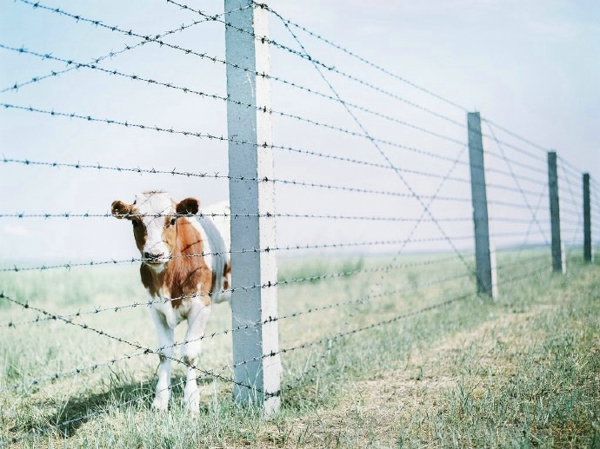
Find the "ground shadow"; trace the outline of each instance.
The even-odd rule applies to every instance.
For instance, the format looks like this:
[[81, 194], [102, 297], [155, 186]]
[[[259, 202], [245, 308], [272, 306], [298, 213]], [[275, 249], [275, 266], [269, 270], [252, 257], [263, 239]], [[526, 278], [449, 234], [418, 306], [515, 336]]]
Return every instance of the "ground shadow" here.
[[[56, 432], [63, 438], [69, 438], [75, 435], [81, 426], [87, 422], [109, 412], [128, 407], [135, 407], [150, 410], [156, 385], [156, 378], [142, 382], [131, 382], [109, 387], [105, 392], [68, 398], [56, 412], [56, 404], [48, 401], [38, 404], [40, 409], [54, 408], [55, 412], [49, 414], [17, 428], [10, 429], [10, 432], [15, 432], [14, 438], [7, 443], [19, 441], [33, 437], [37, 437], [51, 433]], [[183, 388], [185, 381], [185, 375], [172, 378], [172, 395], [171, 406], [177, 404], [177, 400], [183, 398]], [[198, 385], [202, 386], [213, 381], [213, 377], [198, 378]], [[207, 409], [201, 405], [200, 413], [206, 413]], [[42, 422], [48, 425], [40, 426]]]

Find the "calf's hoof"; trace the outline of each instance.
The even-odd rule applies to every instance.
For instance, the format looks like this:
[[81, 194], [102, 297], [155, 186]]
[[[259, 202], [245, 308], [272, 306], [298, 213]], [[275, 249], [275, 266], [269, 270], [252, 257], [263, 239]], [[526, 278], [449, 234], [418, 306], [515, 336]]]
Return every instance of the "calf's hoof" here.
[[166, 411], [168, 408], [168, 404], [169, 400], [168, 396], [167, 398], [156, 396], [152, 404], [152, 408], [155, 410], [162, 411]]
[[194, 415], [197, 415], [199, 412], [199, 392], [197, 388], [190, 388], [186, 387], [184, 393], [183, 405], [185, 406], [188, 411]]

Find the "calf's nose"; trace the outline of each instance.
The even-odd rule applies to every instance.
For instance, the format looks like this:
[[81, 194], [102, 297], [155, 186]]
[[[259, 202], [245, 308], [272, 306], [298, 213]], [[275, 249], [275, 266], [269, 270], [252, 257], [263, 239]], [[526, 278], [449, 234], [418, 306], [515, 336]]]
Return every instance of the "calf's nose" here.
[[164, 254], [162, 253], [156, 253], [144, 252], [143, 255], [144, 258], [152, 261], [153, 260], [157, 260], [163, 257]]

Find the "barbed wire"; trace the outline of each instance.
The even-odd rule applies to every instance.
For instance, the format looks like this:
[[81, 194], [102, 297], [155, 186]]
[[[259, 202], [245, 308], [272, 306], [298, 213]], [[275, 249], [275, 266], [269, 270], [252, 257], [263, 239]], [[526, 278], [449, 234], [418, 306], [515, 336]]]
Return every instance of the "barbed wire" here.
[[583, 171], [581, 170], [573, 164], [561, 156], [559, 156], [559, 159], [564, 169], [579, 178], [581, 178]]
[[[509, 135], [518, 139], [525, 143], [529, 144], [542, 152], [544, 154], [535, 154], [515, 146], [506, 143], [501, 141], [502, 144], [522, 154], [537, 160], [540, 160], [540, 156], [545, 158], [548, 150], [532, 142], [505, 128], [486, 118], [481, 118], [488, 126], [490, 130], [494, 127]], [[492, 133], [492, 137], [496, 140], [494, 133]]]
[[[519, 180], [514, 171], [512, 166], [515, 161], [509, 161], [504, 150], [503, 146], [496, 137], [494, 130], [489, 123], [486, 122], [489, 128], [495, 142], [497, 146], [501, 152], [502, 156], [523, 199], [527, 207], [532, 215], [532, 222], [535, 222], [546, 244], [548, 244], [548, 241], [537, 218], [537, 211], [539, 210], [539, 206], [540, 202], [538, 200], [538, 207], [534, 210], [531, 206], [528, 200], [527, 195], [525, 191], [522, 187]], [[525, 236], [525, 241], [527, 241], [531, 227], [530, 225]], [[540, 195], [540, 198], [543, 194], [543, 191]]]
[[[322, 344], [328, 340], [335, 340], [339, 339], [381, 326], [418, 315], [437, 308], [443, 307], [464, 298], [454, 298], [443, 302], [423, 308], [416, 311], [406, 313], [384, 321], [337, 334], [337, 335], [287, 348], [282, 349], [276, 352], [255, 357], [251, 360], [244, 361], [233, 365], [232, 368], [267, 358]], [[47, 433], [53, 430], [58, 430], [69, 426], [76, 422], [88, 419], [102, 414], [115, 408], [120, 408], [145, 399], [151, 398], [155, 393], [149, 393], [144, 395], [89, 413], [83, 416], [65, 421], [57, 425], [51, 426], [41, 430], [37, 429], [33, 432], [29, 432], [26, 436], [12, 438], [7, 443], [14, 444], [26, 438]], [[206, 372], [210, 377], [230, 383], [238, 384], [235, 380], [218, 375], [213, 372]], [[275, 393], [262, 391], [261, 389], [254, 387], [257, 393], [270, 397], [280, 395], [281, 391]], [[177, 359], [166, 357], [187, 366], [188, 364]], [[172, 384], [166, 389], [172, 389], [178, 384]], [[2, 294], [0, 294], [0, 298], [8, 299]], [[249, 387], [246, 385], [240, 385], [244, 387]], [[192, 367], [194, 368], [200, 371], [197, 367]], [[183, 384], [183, 380], [178, 383]]]
[[[201, 218], [228, 218], [232, 219], [245, 218], [284, 218], [307, 219], [347, 220], [370, 221], [399, 222], [407, 222], [409, 223], [419, 221], [419, 218], [388, 216], [325, 214], [293, 213], [260, 213], [256, 214], [224, 213], [220, 213], [200, 212], [195, 215], [171, 213], [170, 214], [160, 213], [142, 214], [136, 213], [114, 214], [109, 212], [101, 213], [79, 212], [43, 213], [28, 213], [24, 212], [0, 213], [0, 219], [4, 218], [19, 219], [64, 219], [109, 218], [144, 218], [148, 217], [153, 218], [188, 218], [192, 217]], [[436, 220], [442, 222], [469, 222], [473, 220], [469, 217], [441, 217]], [[431, 219], [425, 219], [424, 222], [431, 222]]]
[[[295, 346], [291, 348], [282, 350], [287, 352], [305, 348], [326, 343], [330, 340], [333, 340], [349, 336], [354, 334], [386, 325], [411, 317], [419, 315], [423, 313], [447, 306], [469, 298], [474, 298], [478, 296], [473, 293], [469, 293], [456, 296], [444, 301], [427, 306], [414, 311], [401, 314], [389, 319], [384, 320], [355, 329], [338, 333], [338, 334], [321, 339]], [[545, 271], [549, 271], [549, 268], [543, 267], [531, 271], [527, 273], [523, 273], [508, 280], [505, 282], [515, 282], [529, 277], [535, 274]]]
[[[357, 193], [381, 195], [397, 197], [414, 198], [418, 200], [419, 196], [415, 196], [415, 192], [410, 188], [410, 193], [377, 189], [369, 189], [349, 186], [328, 184], [302, 181], [264, 177], [257, 178], [251, 177], [234, 177], [227, 175], [217, 175], [201, 174], [197, 174], [194, 176], [209, 178], [225, 178], [236, 181], [250, 181], [278, 183], [288, 185], [316, 188]], [[224, 142], [226, 141], [238, 143], [245, 143], [233, 139], [229, 139], [222, 136], [220, 137], [209, 134], [184, 131], [137, 124], [108, 119], [100, 119], [92, 117], [38, 109], [31, 107], [17, 106], [0, 102], [0, 106], [19, 109], [56, 116], [60, 116], [118, 125], [165, 132], [187, 136], [204, 137], [217, 140]], [[450, 201], [467, 202], [471, 200], [463, 197], [439, 196], [437, 199], [441, 201]], [[173, 172], [163, 172], [163, 174], [179, 175], [184, 173]], [[42, 163], [37, 165], [58, 166], [57, 164], [47, 163]], [[4, 158], [4, 162], [16, 162], [16, 160]], [[24, 165], [33, 165], [33, 162], [26, 160]], [[195, 175], [185, 173], [184, 176], [193, 176]], [[421, 195], [420, 198], [429, 198], [425, 195]], [[260, 146], [267, 146], [267, 144], [262, 145], [258, 144]], [[89, 168], [98, 168], [92, 166]], [[140, 172], [140, 170], [131, 170], [136, 171]]]
[[[417, 286], [411, 286], [380, 293], [375, 295], [370, 295], [356, 299], [313, 308], [304, 311], [300, 311], [278, 318], [272, 318], [252, 324], [247, 324], [233, 329], [211, 334], [210, 339], [219, 334], [226, 334], [238, 330], [243, 330], [272, 322], [330, 309], [347, 305], [364, 303], [372, 299], [383, 297], [409, 290], [441, 284], [466, 277], [464, 274], [430, 282]], [[65, 372], [57, 373], [23, 383], [14, 384], [0, 390], [5, 391], [18, 388], [25, 388], [38, 385], [44, 382], [56, 380], [65, 377], [82, 373], [87, 370], [96, 370], [102, 367], [115, 364], [120, 361], [127, 360], [152, 353], [160, 353], [167, 349], [204, 339], [209, 337], [203, 336], [197, 339], [187, 340], [171, 345], [167, 345], [154, 350], [140, 347], [143, 351], [130, 354], [103, 362], [93, 364], [86, 367], [81, 367]], [[17, 304], [27, 309], [31, 308], [37, 311], [50, 316], [54, 320], [59, 320], [69, 324], [74, 324], [84, 329], [88, 329], [105, 336], [107, 334], [85, 324], [74, 323], [68, 316], [56, 314], [19, 302], [0, 292], [0, 298]], [[236, 363], [232, 368], [265, 358], [261, 357]], [[285, 353], [306, 346], [301, 345], [297, 347], [285, 349], [279, 352]], [[119, 337], [108, 336], [122, 343], [130, 343]]]
[[[341, 332], [335, 335], [305, 343], [291, 347], [282, 349], [278, 354], [282, 354], [319, 345], [327, 344], [328, 346], [340, 339], [382, 326], [438, 309], [465, 299], [476, 297], [474, 294], [469, 294], [455, 297], [414, 311], [401, 314], [391, 318], [347, 331]], [[9, 439], [2, 442], [3, 443], [14, 444], [27, 438], [45, 434], [53, 430], [57, 430], [67, 427], [71, 424], [103, 414], [110, 410], [123, 407], [145, 399], [151, 398], [154, 394], [154, 392], [144, 395], [138, 396], [118, 404], [112, 404], [104, 408], [73, 419], [67, 420], [57, 425], [53, 425], [43, 429], [38, 429], [25, 435]], [[508, 282], [515, 282], [528, 277], [539, 272], [548, 271], [544, 269], [540, 269], [511, 278]], [[258, 393], [263, 394], [267, 397], [280, 395], [282, 391], [289, 391], [297, 386], [292, 385], [287, 387], [285, 386], [279, 391], [275, 393], [265, 392], [256, 390]], [[171, 385], [168, 389], [172, 389], [183, 384], [184, 379]], [[272, 357], [274, 353], [255, 358], [259, 360], [263, 358]], [[226, 382], [234, 382], [233, 380], [225, 378]], [[209, 378], [216, 378], [211, 375]]]
[[[21, 47], [17, 48], [0, 43], [0, 48], [6, 50], [22, 54], [38, 57], [44, 60], [49, 60], [58, 61], [77, 69], [84, 68], [101, 72], [108, 75], [122, 77], [134, 81], [142, 82], [182, 92], [186, 94], [191, 94], [206, 98], [228, 102], [274, 115], [289, 118], [346, 134], [355, 137], [366, 138], [366, 135], [351, 130], [297, 115], [279, 111], [261, 106], [254, 105], [235, 100], [230, 97], [196, 90], [169, 82], [160, 81], [134, 74], [125, 73], [115, 69], [106, 69], [98, 66], [96, 62], [88, 63], [78, 62], [72, 59], [61, 58], [48, 53], [44, 54]], [[446, 136], [412, 125], [412, 127], [444, 139], [447, 141], [463, 145], [462, 141]], [[8, 88], [4, 90], [17, 90], [21, 85], [16, 84], [12, 88]], [[394, 142], [382, 140], [382, 143], [393, 144]], [[36, 77], [31, 82], [36, 82], [42, 80]], [[410, 126], [407, 122], [403, 124]]]
[[[58, 314], [53, 313], [39, 307], [33, 306], [15, 299], [7, 295], [2, 291], [0, 291], [0, 299], [8, 301], [25, 309], [30, 309], [51, 317], [56, 317], [56, 319], [65, 323], [96, 334], [102, 337], [104, 337], [132, 347], [137, 350], [143, 351], [147, 354], [158, 354], [158, 350], [154, 350], [143, 346], [136, 342], [129, 341], [124, 338], [113, 335], [107, 332], [84, 323], [78, 323], [73, 321]], [[164, 358], [188, 368], [193, 368], [206, 375], [246, 388], [249, 386], [233, 379], [226, 378], [215, 373], [207, 371], [189, 363], [183, 359], [179, 359], [175, 357], [168, 356], [164, 354], [159, 354]], [[265, 358], [273, 356], [271, 355], [265, 355]]]
[[[423, 197], [417, 194], [407, 181], [399, 170], [397, 170], [395, 165], [379, 145], [377, 141], [373, 139], [371, 135], [360, 121], [348, 106], [342, 103], [347, 112], [355, 123], [368, 138], [379, 153], [390, 167], [394, 168], [394, 172], [399, 179], [410, 192], [413, 197], [418, 201], [423, 208], [423, 215], [426, 214], [432, 218], [434, 223], [449, 245], [469, 271], [474, 272], [462, 255], [437, 221], [429, 209], [431, 203], [425, 204]], [[335, 96], [342, 101], [341, 97], [327, 78], [322, 72], [316, 62], [312, 59], [299, 39], [287, 24], [283, 22], [285, 27], [290, 33], [300, 48], [302, 53], [307, 56], [309, 60], [320, 76]], [[462, 148], [458, 157], [454, 160], [459, 160], [464, 148]], [[456, 161], [453, 165], [452, 170], [456, 164]]]
[[549, 151], [547, 147], [542, 146], [504, 127], [489, 119], [485, 118], [484, 120], [491, 125], [495, 127], [517, 139], [545, 153]]
[[[517, 166], [535, 173], [546, 176], [547, 174], [547, 169], [538, 167], [528, 164], [512, 159], [512, 165]], [[487, 152], [485, 156], [490, 156], [498, 159], [504, 161], [504, 155], [495, 154], [494, 152]], [[506, 144], [498, 140], [497, 142], [503, 146], [506, 146]], [[489, 139], [496, 141], [495, 137], [490, 135]], [[543, 162], [539, 158], [538, 161]]]
[[[120, 27], [105, 25], [101, 21], [84, 18], [80, 15], [72, 14], [58, 8], [53, 8], [43, 5], [39, 2], [34, 3], [28, 0], [17, 0], [35, 8], [44, 9], [57, 14], [66, 16], [78, 21], [82, 21], [114, 31], [118, 31], [127, 35], [142, 38], [144, 42], [156, 42], [162, 45], [184, 51], [187, 54], [195, 54], [204, 58], [208, 58], [214, 62], [220, 62], [228, 65], [227, 62], [214, 57], [210, 57], [205, 54], [199, 54], [189, 49], [183, 49], [180, 47], [171, 45], [160, 40], [147, 35], [146, 36], [118, 28]], [[266, 39], [261, 36], [258, 37], [252, 32], [235, 27], [224, 20], [219, 20], [218, 15], [211, 16], [199, 10], [191, 8], [189, 6], [179, 4], [170, 0], [168, 2], [197, 13], [209, 20], [219, 21], [242, 32], [247, 33], [260, 40]], [[347, 106], [353, 106], [345, 102], [339, 98], [330, 97], [335, 100], [340, 101]], [[318, 63], [305, 52], [304, 53], [313, 64]], [[265, 74], [255, 73], [260, 76], [266, 76], [273, 79], [281, 81], [275, 77], [271, 77]], [[456, 122], [459, 126], [464, 127], [464, 124]], [[380, 143], [390, 144], [391, 142], [384, 141]], [[301, 55], [303, 53], [288, 49]], [[243, 70], [248, 70], [235, 65], [234, 66]], [[503, 144], [507, 146], [515, 148], [507, 143]], [[286, 19], [282, 18], [287, 28]], [[157, 127], [147, 127], [153, 129]], [[366, 138], [373, 139], [370, 136]], [[172, 132], [172, 130], [166, 130]]]
[[[287, 286], [299, 283], [320, 281], [330, 279], [349, 277], [360, 274], [383, 272], [387, 273], [393, 270], [404, 268], [410, 268], [428, 266], [445, 263], [455, 259], [455, 256], [441, 258], [423, 261], [395, 264], [389, 264], [380, 267], [366, 268], [312, 276], [308, 276], [297, 278], [284, 279], [259, 285], [255, 285], [224, 289], [222, 293], [231, 293], [237, 290], [242, 290], [247, 291], [258, 288], [263, 289]], [[163, 299], [164, 298], [143, 302], [136, 302], [128, 304], [106, 307], [97, 306], [87, 311], [79, 311], [68, 314], [62, 316], [70, 319], [75, 318], [79, 318], [86, 315], [93, 315], [110, 311], [119, 312], [124, 309], [135, 308], [142, 306], [150, 306], [154, 304], [159, 304], [171, 301], [181, 300], [204, 296], [209, 294], [197, 293], [190, 295], [182, 295], [178, 297]], [[40, 318], [39, 315], [36, 319], [19, 321], [12, 321], [0, 324], [0, 328], [11, 328], [15, 329], [21, 325], [36, 324], [46, 321], [51, 321], [56, 319], [54, 317]], [[214, 337], [218, 334], [211, 334], [210, 338]], [[235, 331], [234, 327], [229, 331]]]
[[[537, 196], [540, 194], [540, 190], [536, 191], [528, 189], [522, 188], [519, 183], [519, 187], [513, 187], [506, 185], [491, 183], [486, 182], [486, 186], [491, 190], [499, 190], [513, 192], [518, 193], [525, 196], [528, 195]], [[507, 164], [511, 164], [508, 161]]]
[[448, 104], [462, 110], [464, 112], [468, 112], [468, 109], [458, 104], [408, 80], [390, 71], [379, 65], [374, 63], [339, 45], [331, 41], [284, 17], [279, 13], [273, 10], [273, 8], [268, 5], [263, 3], [253, 2], [255, 6], [265, 9], [275, 15], [281, 20], [299, 29], [337, 49], [348, 55], [389, 76]]
[[[217, 173], [183, 171], [175, 169], [169, 170], [162, 170], [134, 167], [105, 166], [98, 163], [94, 164], [51, 162], [11, 158], [4, 156], [0, 161], [6, 164], [34, 165], [57, 168], [90, 169], [99, 171], [104, 170], [122, 173], [155, 174], [176, 176], [247, 181], [270, 182], [304, 185], [309, 183], [285, 180], [270, 180], [265, 178], [237, 177]], [[338, 160], [367, 166], [371, 166], [389, 170], [393, 170], [389, 165], [379, 164], [336, 156], [279, 146], [262, 144], [274, 149], [293, 151], [313, 156]], [[398, 167], [397, 170], [410, 174], [471, 184], [469, 179], [452, 176], [447, 177], [435, 173]], [[487, 183], [487, 187], [510, 191], [517, 191], [509, 186], [491, 183]], [[544, 187], [546, 183], [524, 176], [520, 176], [521, 181], [528, 181]], [[487, 171], [505, 175], [511, 177], [511, 173], [493, 168], [486, 168]], [[470, 165], [466, 162], [444, 157], [438, 158], [448, 160], [457, 164]], [[534, 193], [529, 190], [523, 190], [527, 193]]]
[[[105, 25], [100, 21], [86, 18], [80, 15], [73, 14], [58, 8], [52, 8], [44, 5], [37, 1], [34, 3], [28, 0], [15, 0], [33, 7], [36, 9], [41, 9], [76, 20], [78, 22], [84, 22], [105, 28], [113, 32], [118, 32], [125, 35], [140, 38], [144, 41], [157, 43], [162, 46], [184, 52], [185, 54], [192, 55], [234, 67], [256, 75], [261, 77], [270, 79], [314, 94], [316, 91], [269, 74], [252, 71], [236, 64], [231, 64], [224, 60], [214, 56], [210, 56], [205, 53], [199, 53], [191, 49], [182, 47], [168, 43], [160, 39], [155, 38], [149, 35], [144, 35], [136, 33], [131, 30], [125, 30], [115, 26]], [[219, 21], [218, 16], [211, 16], [199, 10], [191, 8], [186, 5], [180, 5], [175, 2], [167, 0], [170, 3], [181, 6], [183, 9], [187, 9], [212, 20]], [[245, 33], [249, 33], [254, 37], [254, 33], [235, 28]], [[234, 27], [230, 24], [224, 21], [220, 21], [227, 26]], [[465, 126], [457, 121], [452, 121], [460, 126]], [[266, 107], [263, 112], [267, 112]]]
[[[338, 249], [351, 248], [363, 246], [385, 246], [405, 243], [406, 239], [391, 240], [379, 240], [360, 242], [349, 242], [314, 244], [294, 244], [283, 246], [279, 246], [260, 248], [248, 248], [237, 250], [232, 250], [221, 252], [212, 252], [193, 254], [189, 254], [178, 256], [170, 256], [169, 260], [180, 258], [199, 258], [217, 255], [239, 253], [256, 253], [280, 251], [308, 250], [321, 249]], [[145, 258], [130, 258], [128, 259], [82, 262], [48, 265], [44, 265], [33, 267], [21, 267], [17, 266], [0, 268], [0, 272], [45, 271], [60, 268], [68, 269], [87, 266], [113, 265], [131, 263], [151, 261], [153, 259]], [[411, 239], [409, 243], [428, 243], [442, 241], [447, 241], [446, 237], [429, 237], [431, 238]], [[472, 238], [472, 235], [447, 237], [455, 240], [466, 240]]]
[[147, 125], [126, 121], [94, 117], [90, 115], [85, 115], [74, 113], [70, 113], [37, 108], [30, 106], [25, 106], [6, 103], [0, 103], [0, 107], [7, 109], [14, 109], [58, 117], [64, 117], [74, 119], [78, 119], [90, 122], [99, 122], [108, 124], [154, 131], [187, 136], [191, 136], [199, 138], [204, 138], [226, 142], [230, 140], [223, 136], [219, 136], [207, 133], [179, 130], [172, 128], [161, 127], [154, 125]]
[[[328, 65], [318, 60], [309, 54], [301, 44], [302, 51], [298, 51], [264, 36], [257, 35], [252, 31], [237, 27], [225, 20], [220, 21], [226, 26], [251, 36], [256, 40], [265, 43], [265, 42], [275, 47], [288, 52], [308, 61], [314, 66], [319, 66], [327, 70], [338, 74], [344, 77], [411, 106], [424, 111], [437, 117], [464, 127], [464, 123], [457, 122], [430, 109], [417, 104], [384, 89], [374, 85], [366, 81], [342, 71], [333, 66]], [[362, 58], [349, 51], [327, 41], [329, 43], [342, 50], [348, 54], [380, 70], [433, 96], [460, 109], [464, 112], [468, 112], [467, 109], [428, 90], [420, 87]], [[286, 28], [293, 35], [296, 42], [300, 43], [298, 38], [291, 30], [289, 25], [298, 25], [293, 23], [265, 4], [254, 2], [256, 6], [267, 10], [280, 19]], [[538, 157], [527, 151], [505, 142], [502, 143], [506, 146], [512, 148], [531, 157], [538, 159]], [[196, 12], [202, 15], [202, 11], [197, 10], [186, 5], [181, 4], [171, 0], [167, 0], [167, 2], [177, 5], [184, 9]], [[343, 104], [345, 102], [336, 95], [338, 101]], [[457, 143], [464, 144], [464, 142], [451, 139]], [[305, 28], [297, 26], [303, 31], [307, 31]], [[316, 34], [308, 33], [314, 36]]]
[[521, 203], [513, 203], [492, 198], [487, 200], [489, 205], [498, 206], [502, 206], [502, 208], [523, 209], [529, 211], [529, 208], [525, 205]]
[[[7, 109], [14, 109], [58, 117], [82, 120], [89, 122], [95, 122], [146, 130], [185, 136], [190, 137], [202, 138], [224, 142], [231, 142], [241, 144], [251, 144], [255, 146], [296, 152], [317, 155], [317, 153], [305, 150], [301, 150], [279, 145], [270, 144], [266, 142], [261, 143], [241, 141], [230, 137], [220, 136], [209, 133], [176, 129], [172, 127], [168, 128], [163, 126], [149, 125], [127, 121], [105, 118], [100, 118], [89, 115], [71, 112], [72, 113], [38, 108], [31, 106], [25, 106], [1, 102], [0, 107]], [[370, 140], [396, 148], [410, 151], [440, 159], [452, 160], [431, 152], [420, 149], [384, 139], [370, 138]], [[207, 96], [219, 97], [211, 94], [204, 94]], [[330, 159], [340, 159], [332, 157]], [[313, 187], [317, 184], [311, 184]]]
[[[431, 281], [416, 285], [411, 285], [375, 294], [368, 295], [358, 298], [341, 301], [334, 303], [293, 312], [283, 316], [269, 318], [204, 335], [193, 339], [186, 339], [182, 341], [152, 349], [146, 348], [142, 351], [135, 352], [101, 362], [97, 362], [83, 367], [78, 367], [67, 371], [57, 372], [50, 375], [13, 384], [0, 389], [1, 392], [22, 388], [29, 388], [46, 382], [53, 381], [90, 371], [94, 371], [100, 368], [113, 365], [118, 362], [130, 360], [144, 355], [161, 353], [167, 349], [172, 349], [190, 343], [199, 342], [204, 340], [213, 339], [218, 336], [226, 335], [262, 326], [277, 321], [281, 321], [347, 306], [365, 303], [374, 299], [381, 298], [409, 291], [441, 285], [469, 277], [464, 274], [457, 275]], [[72, 319], [73, 315], [63, 315], [46, 312], [49, 320], [68, 322], [87, 328], [87, 324], [75, 323]], [[227, 365], [217, 371], [222, 371], [227, 368], [236, 366]], [[244, 362], [239, 362], [241, 366], [255, 359]], [[0, 293], [0, 299], [4, 298]], [[43, 309], [37, 308], [38, 312]], [[77, 317], [83, 315], [78, 313]], [[32, 307], [27, 304], [27, 308]]]
[[[104, 166], [99, 163], [93, 164], [51, 162], [11, 158], [4, 156], [1, 161], [6, 164], [36, 165], [50, 167], [59, 168], [64, 167], [68, 168], [81, 169], [105, 170], [125, 173], [129, 172], [141, 174], [158, 174], [189, 177], [196, 177], [220, 179], [228, 179], [260, 181], [264, 178], [240, 177], [232, 177], [228, 175], [222, 175], [218, 173], [211, 174], [206, 172], [193, 172], [177, 170], [176, 168], [171, 170], [158, 170], [154, 168], [148, 169], [137, 167]], [[284, 150], [306, 154], [319, 157], [331, 159], [384, 169], [391, 170], [389, 166], [370, 162], [321, 153], [317, 153], [306, 150], [292, 148], [273, 145], [266, 145], [266, 147], [279, 150]], [[432, 172], [427, 172], [403, 168], [398, 168], [406, 173], [441, 179], [442, 176]], [[470, 183], [467, 178], [450, 177], [447, 179], [459, 182]], [[441, 157], [439, 158], [452, 161], [452, 159]], [[236, 143], [247, 143], [245, 142], [239, 142], [231, 140]], [[265, 147], [265, 143], [261, 146]]]
[[[38, 386], [44, 383], [55, 381], [61, 379], [81, 374], [87, 371], [96, 371], [104, 367], [111, 366], [123, 361], [130, 360], [145, 355], [149, 354], [145, 351], [138, 351], [118, 357], [112, 358], [103, 362], [98, 362], [83, 366], [78, 367], [67, 371], [57, 372], [50, 375], [29, 380], [25, 382], [20, 382], [0, 388], [0, 392], [4, 392], [19, 389], [25, 389]], [[67, 318], [68, 314], [62, 317]]]
[[[15, 91], [27, 85], [41, 82], [46, 79], [59, 76], [79, 68], [80, 64], [74, 63], [67, 69], [52, 71], [48, 74], [35, 76], [27, 81], [21, 82], [16, 82], [11, 86], [0, 90], [0, 94], [10, 91]], [[120, 51], [113, 51], [98, 57], [92, 59], [88, 64], [98, 64], [106, 60], [147, 44], [152, 41], [144, 39], [133, 45], [125, 45]], [[193, 21], [185, 25], [181, 25], [176, 28], [169, 30], [159, 34], [155, 35], [154, 39], [159, 39], [185, 30], [201, 23], [212, 21], [214, 21], [214, 16], [212, 17]], [[250, 4], [224, 13], [216, 14], [215, 16], [223, 15], [229, 12], [234, 12], [244, 10], [252, 6]]]
[[[387, 90], [374, 85], [369, 82], [342, 71], [332, 66], [326, 64], [312, 57], [303, 49], [303, 51], [298, 51], [271, 39], [266, 36], [259, 36], [253, 31], [238, 27], [224, 20], [218, 20], [227, 27], [248, 35], [254, 39], [263, 43], [267, 43], [274, 47], [288, 52], [308, 61], [325, 69], [378, 92], [389, 97], [419, 109], [430, 114], [448, 121], [454, 121], [450, 118], [423, 106], [417, 104]], [[179, 3], [173, 0], [167, 0], [167, 2], [180, 7], [185, 10], [191, 11], [203, 15], [206, 13], [187, 5]], [[279, 16], [287, 29], [291, 31], [282, 17]], [[263, 7], [259, 3], [258, 7]]]

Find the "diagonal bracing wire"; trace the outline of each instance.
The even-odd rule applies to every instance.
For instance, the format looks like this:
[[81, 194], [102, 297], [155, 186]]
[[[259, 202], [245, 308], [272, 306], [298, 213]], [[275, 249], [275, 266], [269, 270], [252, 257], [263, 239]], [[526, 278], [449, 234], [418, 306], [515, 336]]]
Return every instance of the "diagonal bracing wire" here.
[[[486, 121], [486, 123], [496, 144], [499, 149], [508, 169], [511, 174], [516, 185], [527, 207], [532, 215], [532, 222], [535, 222], [543, 238], [546, 245], [550, 244], [537, 218], [537, 207], [535, 211], [530, 204], [526, 194], [523, 190], [520, 182], [518, 178], [514, 172], [511, 162], [507, 157], [503, 146], [496, 137], [494, 130], [490, 123]], [[525, 236], [525, 240], [523, 244], [527, 243], [527, 239], [529, 235], [529, 231]], [[538, 205], [539, 208], [539, 202]]]
[[282, 17], [280, 17], [284, 25], [302, 50], [306, 57], [313, 65], [321, 77], [333, 93], [339, 100], [353, 120], [368, 138], [389, 166], [393, 168], [394, 172], [416, 200], [420, 203], [423, 208], [424, 213], [428, 214], [436, 226], [447, 242], [468, 270], [476, 276], [476, 274], [473, 269], [458, 250], [452, 241], [447, 235], [441, 226], [430, 211], [427, 204], [423, 200], [406, 181], [401, 173], [375, 140], [371, 136], [356, 116], [343, 101], [333, 86], [325, 76], [317, 65], [307, 52], [305, 48], [296, 35]]

